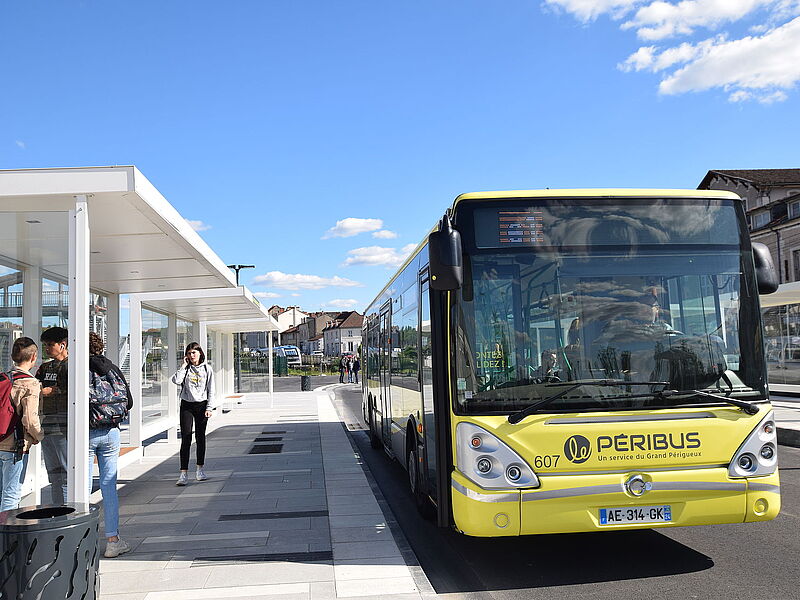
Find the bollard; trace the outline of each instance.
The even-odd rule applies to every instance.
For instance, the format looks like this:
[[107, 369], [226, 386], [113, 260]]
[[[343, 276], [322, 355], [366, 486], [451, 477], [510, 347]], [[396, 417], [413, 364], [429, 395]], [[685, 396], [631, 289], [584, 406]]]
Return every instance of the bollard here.
[[98, 545], [98, 520], [99, 510], [97, 506], [70, 503], [63, 505], [34, 506], [0, 512], [0, 597], [19, 600], [32, 600], [37, 599], [94, 600], [97, 596], [99, 554]]
[[311, 378], [311, 376], [305, 375], [301, 375], [301, 391], [312, 391]]

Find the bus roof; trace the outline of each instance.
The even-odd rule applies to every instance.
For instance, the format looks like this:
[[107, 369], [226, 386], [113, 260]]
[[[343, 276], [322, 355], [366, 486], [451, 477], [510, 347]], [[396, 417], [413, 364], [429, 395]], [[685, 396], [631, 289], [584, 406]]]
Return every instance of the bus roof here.
[[595, 189], [588, 188], [584, 189], [555, 189], [472, 192], [459, 195], [453, 202], [453, 209], [462, 201], [476, 199], [497, 200], [536, 198], [582, 197], [587, 198], [712, 198], [740, 200], [739, 196], [732, 192], [716, 190], [659, 189], [599, 188]]
[[[676, 189], [600, 188], [580, 188], [574, 189], [513, 190], [499, 191], [472, 192], [461, 194], [454, 199], [451, 210], [452, 212], [460, 202], [468, 200], [499, 200], [534, 198], [580, 197], [585, 198], [710, 198], [737, 200], [741, 201], [740, 197], [733, 192], [716, 190]], [[410, 254], [372, 301], [365, 308], [365, 313], [394, 281], [410, 262], [421, 250], [427, 242], [428, 235], [439, 227], [437, 222]]]

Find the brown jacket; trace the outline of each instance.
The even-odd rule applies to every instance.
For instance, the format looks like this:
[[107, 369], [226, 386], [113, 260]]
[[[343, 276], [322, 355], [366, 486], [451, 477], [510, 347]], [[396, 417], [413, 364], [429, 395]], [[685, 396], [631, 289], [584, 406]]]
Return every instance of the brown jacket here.
[[[34, 377], [16, 379], [13, 384], [10, 396], [10, 400], [16, 411], [21, 418], [25, 436], [25, 451], [27, 452], [32, 444], [36, 444], [43, 439], [44, 435], [39, 418], [39, 402], [41, 383]], [[0, 442], [0, 450], [13, 451], [15, 440], [13, 434]]]

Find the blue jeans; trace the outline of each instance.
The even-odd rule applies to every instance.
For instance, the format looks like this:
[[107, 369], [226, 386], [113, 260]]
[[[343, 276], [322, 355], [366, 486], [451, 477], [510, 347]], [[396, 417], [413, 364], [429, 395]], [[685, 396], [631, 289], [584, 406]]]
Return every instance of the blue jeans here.
[[67, 502], [67, 440], [65, 435], [59, 431], [51, 432], [45, 429], [45, 435], [42, 441], [42, 452], [51, 488], [51, 503], [59, 505]]
[[[89, 430], [89, 465], [90, 473], [92, 472], [94, 455], [96, 455], [99, 469], [99, 483], [103, 499], [105, 530], [105, 537], [110, 538], [118, 535], [119, 517], [119, 504], [116, 487], [117, 479], [117, 464], [120, 446], [120, 430], [116, 427]], [[92, 482], [90, 478], [89, 487], [89, 492], [91, 495]]]
[[0, 451], [0, 488], [2, 491], [0, 502], [0, 510], [4, 511], [18, 508], [21, 492], [22, 483], [24, 482], [28, 460], [28, 455], [24, 454], [23, 459], [15, 463], [14, 460], [14, 453], [7, 451]]

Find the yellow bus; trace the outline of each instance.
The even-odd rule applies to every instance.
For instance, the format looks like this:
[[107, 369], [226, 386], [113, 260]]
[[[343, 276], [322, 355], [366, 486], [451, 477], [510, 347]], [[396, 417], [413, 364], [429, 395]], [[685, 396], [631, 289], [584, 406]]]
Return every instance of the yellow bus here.
[[461, 195], [368, 307], [363, 328], [363, 409], [372, 445], [398, 460], [407, 470], [410, 487], [420, 511], [435, 514], [438, 524], [472, 536], [509, 536], [761, 521], [773, 519], [780, 510], [776, 428], [768, 395], [758, 295], [777, 289], [777, 276], [766, 246], [750, 243], [741, 199], [733, 193], [712, 191], [599, 189], [486, 192]]

